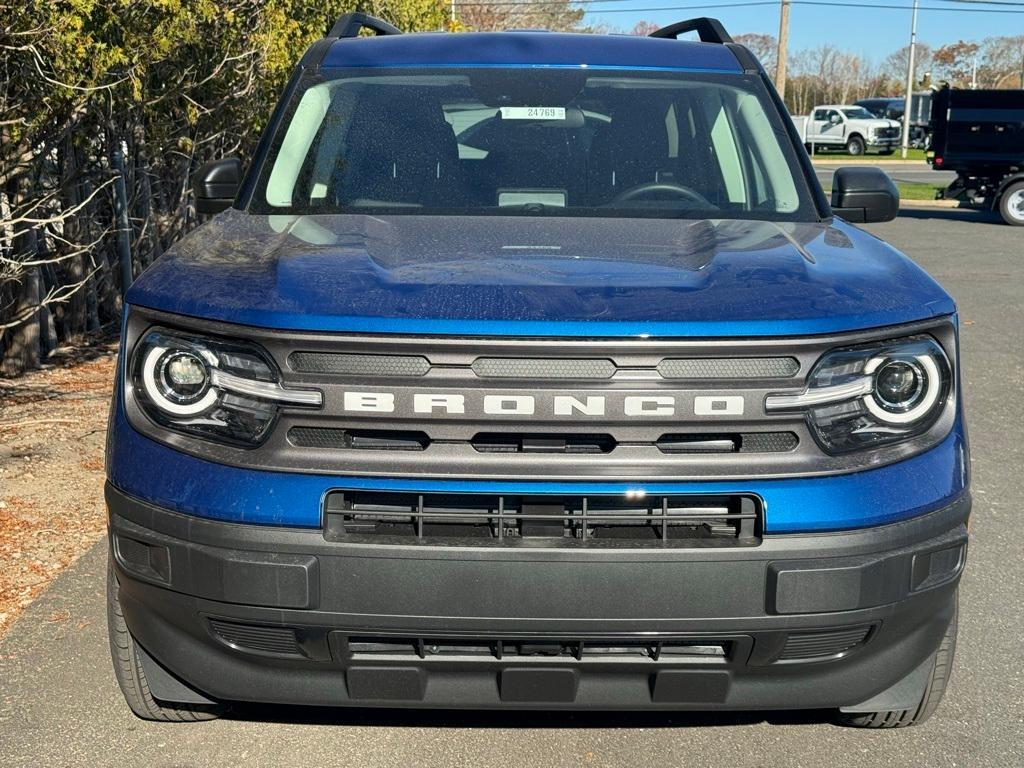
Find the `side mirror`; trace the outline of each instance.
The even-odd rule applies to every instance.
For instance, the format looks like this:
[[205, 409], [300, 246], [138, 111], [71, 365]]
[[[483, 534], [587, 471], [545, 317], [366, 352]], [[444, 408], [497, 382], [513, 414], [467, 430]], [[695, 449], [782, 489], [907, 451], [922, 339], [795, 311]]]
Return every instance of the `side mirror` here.
[[201, 214], [216, 214], [231, 207], [239, 189], [241, 180], [241, 161], [237, 158], [227, 158], [209, 162], [200, 167], [194, 178], [193, 185], [196, 201], [197, 212]]
[[829, 117], [829, 123], [832, 125], [837, 125], [841, 123], [842, 119], [838, 113], [832, 113]]
[[834, 172], [831, 205], [833, 213], [853, 223], [866, 223], [890, 221], [897, 216], [899, 209], [899, 192], [894, 182], [883, 170], [873, 167], [854, 167], [841, 167]]

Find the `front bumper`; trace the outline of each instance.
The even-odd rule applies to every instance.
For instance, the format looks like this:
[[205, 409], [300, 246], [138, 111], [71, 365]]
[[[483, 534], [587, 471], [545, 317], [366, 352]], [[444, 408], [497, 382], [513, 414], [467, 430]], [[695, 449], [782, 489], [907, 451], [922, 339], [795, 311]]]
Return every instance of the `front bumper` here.
[[300, 704], [363, 706], [726, 709], [826, 708], [858, 705], [908, 676], [934, 653], [953, 615], [956, 585], [965, 561], [969, 496], [912, 520], [842, 533], [764, 537], [759, 547], [701, 549], [587, 549], [400, 546], [328, 542], [320, 529], [279, 528], [198, 519], [145, 503], [107, 485], [111, 547], [124, 615], [133, 636], [165, 673], [164, 696], [176, 701], [174, 682], [214, 699]]
[[872, 137], [867, 140], [867, 146], [874, 149], [885, 150], [898, 148], [901, 144], [901, 137]]

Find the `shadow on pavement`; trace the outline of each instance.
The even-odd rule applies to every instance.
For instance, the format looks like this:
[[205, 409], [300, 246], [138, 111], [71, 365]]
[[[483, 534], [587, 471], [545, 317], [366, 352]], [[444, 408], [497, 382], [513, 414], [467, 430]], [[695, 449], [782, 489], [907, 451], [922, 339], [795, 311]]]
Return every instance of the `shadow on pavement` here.
[[443, 710], [338, 708], [237, 704], [225, 718], [245, 721], [287, 724], [365, 726], [418, 728], [535, 729], [683, 728], [751, 725], [766, 723], [777, 725], [803, 725], [828, 723], [833, 719], [829, 710], [805, 710], [757, 712], [648, 712], [628, 711], [620, 712], [477, 710]]
[[898, 218], [903, 219], [958, 221], [972, 223], [990, 223], [1008, 227], [997, 212], [985, 209], [971, 208], [937, 208], [901, 208]]

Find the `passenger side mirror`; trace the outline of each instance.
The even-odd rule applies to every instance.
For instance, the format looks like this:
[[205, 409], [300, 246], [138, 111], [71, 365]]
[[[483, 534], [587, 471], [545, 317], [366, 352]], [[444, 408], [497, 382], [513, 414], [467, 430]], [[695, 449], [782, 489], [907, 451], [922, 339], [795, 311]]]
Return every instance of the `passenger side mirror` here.
[[899, 191], [890, 177], [882, 169], [871, 167], [841, 167], [834, 172], [831, 205], [833, 213], [853, 223], [866, 223], [890, 221], [895, 218], [899, 210]]
[[241, 178], [241, 161], [237, 158], [227, 158], [209, 162], [200, 167], [194, 178], [194, 188], [197, 212], [201, 214], [216, 214], [231, 207], [239, 189]]
[[829, 123], [832, 125], [837, 125], [841, 123], [841, 116], [837, 113], [832, 113], [829, 117]]

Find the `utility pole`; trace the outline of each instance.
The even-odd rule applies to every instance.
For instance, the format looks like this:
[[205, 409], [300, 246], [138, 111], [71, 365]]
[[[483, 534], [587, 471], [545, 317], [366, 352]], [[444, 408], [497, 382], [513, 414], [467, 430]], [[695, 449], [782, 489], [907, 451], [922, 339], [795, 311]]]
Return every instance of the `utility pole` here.
[[785, 96], [787, 72], [787, 59], [789, 24], [790, 8], [790, 0], [781, 0], [779, 33], [778, 37], [777, 62], [775, 77], [775, 85], [780, 97], [784, 100]]
[[913, 6], [910, 45], [909, 49], [907, 79], [901, 141], [901, 158], [906, 159], [908, 155], [910, 122], [914, 82], [917, 27], [919, 0], [914, 0]]

